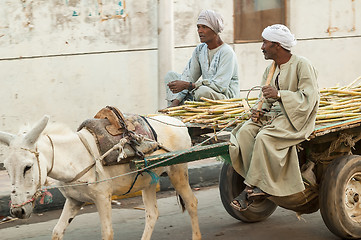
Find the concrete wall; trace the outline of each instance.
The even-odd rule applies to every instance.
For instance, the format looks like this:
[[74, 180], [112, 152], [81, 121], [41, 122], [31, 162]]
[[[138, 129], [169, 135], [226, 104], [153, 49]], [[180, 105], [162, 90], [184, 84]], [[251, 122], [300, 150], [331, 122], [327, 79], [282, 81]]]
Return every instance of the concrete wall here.
[[[46, 114], [51, 116], [52, 121], [60, 121], [70, 125], [74, 129], [85, 119], [93, 116], [98, 110], [107, 105], [114, 105], [123, 111], [143, 114], [156, 113], [158, 108], [157, 41], [157, 0], [139, 0], [135, 1], [125, 0], [25, 0], [21, 1], [3, 0], [0, 4], [0, 78], [1, 83], [0, 120], [1, 130], [13, 132], [26, 121], [32, 123]], [[218, 0], [206, 1], [174, 1], [176, 60], [175, 70], [182, 71], [194, 47], [198, 43], [195, 22], [200, 11], [204, 8], [219, 8]], [[228, 0], [224, 7], [219, 10], [225, 16], [226, 28], [223, 36], [229, 43], [233, 38], [233, 29], [232, 14], [226, 14], [233, 11], [232, 1]]]
[[19, 125], [27, 121], [31, 122], [35, 121], [45, 114], [49, 114], [54, 121], [62, 121], [76, 128], [82, 120], [93, 116], [98, 110], [107, 105], [113, 105], [128, 112], [146, 113], [155, 110], [157, 106], [156, 92], [157, 88], [157, 1], [133, 1], [103, 0], [102, 5], [93, 0], [62, 0], [12, 1], [0, 2], [0, 49], [0, 70], [1, 82], [0, 125], [3, 130], [16, 130]]
[[311, 59], [319, 71], [319, 83], [320, 87], [326, 87], [333, 86], [337, 84], [346, 85], [361, 75], [361, 60], [360, 56], [361, 50], [361, 1], [349, 0], [325, 0], [321, 1], [309, 0], [304, 1], [292, 1], [290, 12], [290, 26], [300, 40], [298, 45], [295, 49], [295, 53], [301, 54]]
[[[361, 60], [360, 56], [361, 50], [361, 1], [349, 0], [304, 0], [300, 1], [294, 0], [288, 2], [288, 25], [298, 40], [298, 44], [292, 49], [292, 52], [306, 57], [311, 60], [319, 72], [318, 79], [320, 88], [334, 86], [338, 84], [342, 85], [346, 85], [354, 80], [361, 75]], [[260, 49], [262, 43], [244, 43], [234, 45], [240, 65], [241, 88], [246, 89], [258, 84], [263, 74], [263, 70], [271, 62], [263, 60], [263, 55]]]
[[[93, 116], [98, 110], [107, 105], [114, 105], [123, 111], [144, 114], [157, 112], [158, 107], [158, 79], [164, 77], [157, 74], [157, 8], [158, 0], [24, 0], [20, 1], [2, 0], [0, 4], [0, 130], [5, 131], [16, 132], [19, 126], [26, 122], [34, 123], [45, 114], [50, 115], [52, 120], [66, 123], [74, 129], [85, 119]], [[310, 59], [318, 69], [320, 87], [326, 87], [350, 82], [360, 75], [361, 29], [361, 1], [351, 0], [288, 0], [289, 26], [299, 40], [293, 51]], [[218, 1], [214, 0], [174, 0], [175, 48], [174, 71], [182, 71], [194, 48], [199, 42], [195, 24], [197, 16], [202, 9], [215, 9], [225, 17], [225, 29], [221, 36], [223, 40], [233, 46], [238, 56], [241, 88], [245, 89], [258, 85], [264, 69], [270, 62], [264, 60], [260, 49], [261, 43], [233, 43], [233, 0]]]

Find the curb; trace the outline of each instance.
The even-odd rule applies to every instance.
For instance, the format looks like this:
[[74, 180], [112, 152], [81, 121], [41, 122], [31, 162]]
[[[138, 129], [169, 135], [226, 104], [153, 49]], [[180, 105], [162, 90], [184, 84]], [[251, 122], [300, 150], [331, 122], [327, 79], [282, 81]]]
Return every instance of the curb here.
[[[189, 181], [190, 185], [194, 188], [211, 186], [219, 183], [219, 174], [222, 166], [222, 162], [213, 162], [195, 166], [189, 166], [188, 172], [189, 174]], [[34, 213], [38, 213], [45, 212], [51, 210], [62, 209], [65, 201], [65, 199], [61, 193], [58, 189], [50, 189], [49, 192], [53, 195], [52, 202], [48, 204], [39, 204], [39, 198], [36, 202], [34, 210]], [[10, 199], [10, 195], [4, 195], [0, 197], [0, 216], [8, 216], [10, 210], [9, 205]], [[160, 187], [160, 191], [166, 191], [174, 189], [170, 182], [168, 177], [161, 176], [159, 182]]]
[[[189, 167], [188, 171], [189, 177], [189, 182], [191, 186], [196, 188], [199, 187], [204, 187], [214, 185], [218, 183], [219, 181], [219, 174], [222, 166], [222, 162], [216, 162], [214, 163], [210, 163], [197, 166]], [[160, 180], [160, 190], [163, 191], [173, 190], [174, 189], [170, 182], [169, 178], [167, 177], [161, 177]]]

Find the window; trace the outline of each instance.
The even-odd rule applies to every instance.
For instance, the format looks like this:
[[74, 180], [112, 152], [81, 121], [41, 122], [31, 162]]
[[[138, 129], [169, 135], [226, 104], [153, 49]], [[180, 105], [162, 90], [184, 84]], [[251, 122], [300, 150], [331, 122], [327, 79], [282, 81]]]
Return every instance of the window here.
[[262, 39], [261, 34], [264, 28], [270, 25], [278, 23], [285, 24], [286, 26], [286, 0], [234, 0], [234, 37], [235, 42], [257, 41]]

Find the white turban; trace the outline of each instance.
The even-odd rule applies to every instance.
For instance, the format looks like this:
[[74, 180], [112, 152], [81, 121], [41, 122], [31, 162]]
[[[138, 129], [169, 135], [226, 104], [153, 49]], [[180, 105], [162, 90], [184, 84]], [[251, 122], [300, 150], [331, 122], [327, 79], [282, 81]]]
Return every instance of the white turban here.
[[216, 33], [218, 34], [219, 33], [224, 29], [223, 19], [221, 15], [217, 13], [212, 10], [203, 10], [200, 14], [198, 18], [197, 24], [204, 25], [210, 28]]
[[278, 42], [284, 49], [289, 50], [294, 46], [296, 45], [297, 41], [294, 36], [287, 27], [281, 24], [275, 24], [265, 28], [262, 33], [262, 37], [267, 40], [273, 42]]

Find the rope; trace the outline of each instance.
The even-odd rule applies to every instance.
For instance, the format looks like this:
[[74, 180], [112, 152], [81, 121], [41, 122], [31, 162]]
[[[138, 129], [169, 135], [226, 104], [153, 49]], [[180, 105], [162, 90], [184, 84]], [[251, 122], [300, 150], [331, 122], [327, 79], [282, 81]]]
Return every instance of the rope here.
[[256, 86], [248, 90], [248, 92], [245, 99], [249, 108], [251, 108], [251, 107], [248, 100], [249, 99], [249, 95], [251, 91], [257, 90], [261, 90], [262, 88], [262, 86]]
[[[159, 178], [159, 176], [152, 171], [147, 169], [147, 170], [143, 171], [146, 172], [150, 175], [152, 179], [151, 184], [154, 184], [158, 182]], [[142, 172], [138, 172], [134, 180], [129, 189], [126, 193], [125, 193], [120, 196], [123, 196], [129, 193], [130, 193], [130, 192], [133, 188], [140, 174], [141, 176], [142, 174]], [[145, 162], [145, 166], [147, 167], [148, 165], [148, 161], [145, 159], [144, 158]]]
[[34, 202], [37, 198], [41, 196], [43, 192], [45, 192], [47, 191], [37, 190], [33, 196], [33, 197], [28, 200], [27, 201], [20, 204], [12, 204], [11, 202], [11, 207], [14, 208], [18, 208], [24, 206], [29, 203]]
[[142, 117], [150, 119], [161, 123], [167, 125], [177, 127], [188, 127], [184, 125], [179, 125], [168, 123], [165, 122], [154, 118], [143, 116]]
[[135, 184], [135, 183], [137, 180], [139, 176], [140, 175], [143, 173], [139, 172], [138, 172], [132, 184], [127, 192], [121, 195], [122, 196], [126, 195], [126, 194], [130, 193], [130, 192], [133, 188]]

